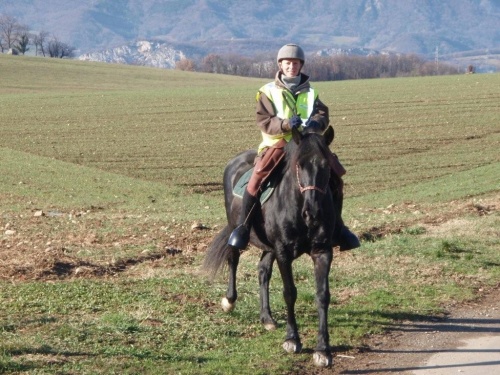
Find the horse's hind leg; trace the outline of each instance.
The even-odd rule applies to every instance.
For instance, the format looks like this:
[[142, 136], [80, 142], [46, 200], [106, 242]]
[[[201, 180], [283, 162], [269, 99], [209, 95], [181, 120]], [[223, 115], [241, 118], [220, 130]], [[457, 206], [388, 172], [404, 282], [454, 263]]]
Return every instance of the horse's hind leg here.
[[238, 249], [231, 247], [231, 250], [229, 254], [227, 259], [229, 271], [229, 275], [228, 288], [226, 293], [226, 297], [223, 298], [221, 303], [222, 307], [225, 312], [231, 312], [234, 308], [237, 297], [236, 282], [236, 276], [237, 268], [239, 263], [240, 253]]
[[315, 366], [328, 367], [332, 365], [332, 358], [331, 349], [329, 343], [328, 320], [328, 308], [330, 301], [329, 278], [329, 273], [333, 255], [331, 250], [321, 250], [311, 254], [314, 264], [314, 269], [316, 285], [316, 297], [319, 319], [319, 326], [317, 344], [313, 358]]
[[276, 321], [272, 318], [272, 314], [270, 309], [269, 296], [269, 284], [272, 274], [272, 269], [275, 258], [274, 253], [265, 251], [262, 255], [259, 264], [259, 275], [260, 297], [260, 307], [261, 305], [260, 318], [261, 322], [267, 330], [272, 330], [276, 329], [277, 325]]

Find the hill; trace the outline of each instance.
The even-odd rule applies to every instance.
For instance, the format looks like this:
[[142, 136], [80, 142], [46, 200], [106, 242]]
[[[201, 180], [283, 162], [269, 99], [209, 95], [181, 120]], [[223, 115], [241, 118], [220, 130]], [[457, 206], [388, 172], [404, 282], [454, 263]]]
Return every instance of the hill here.
[[139, 40], [164, 42], [190, 57], [214, 53], [256, 54], [274, 51], [285, 42], [296, 41], [311, 51], [329, 50], [341, 47], [347, 49], [368, 49], [380, 51], [402, 53], [414, 53], [434, 58], [437, 53], [443, 55], [473, 50], [482, 55], [488, 49], [499, 47], [500, 33], [498, 22], [500, 15], [500, 2], [493, 0], [450, 0], [436, 1], [408, 0], [403, 2], [395, 0], [320, 0], [316, 1], [298, 0], [291, 3], [280, 0], [264, 2], [253, 0], [242, 1], [234, 0], [217, 1], [211, 0], [172, 1], [156, 0], [99, 0], [89, 1], [35, 0], [5, 0], [0, 3], [0, 13], [9, 14], [36, 30], [46, 30], [58, 35], [76, 47], [81, 54], [126, 46]]

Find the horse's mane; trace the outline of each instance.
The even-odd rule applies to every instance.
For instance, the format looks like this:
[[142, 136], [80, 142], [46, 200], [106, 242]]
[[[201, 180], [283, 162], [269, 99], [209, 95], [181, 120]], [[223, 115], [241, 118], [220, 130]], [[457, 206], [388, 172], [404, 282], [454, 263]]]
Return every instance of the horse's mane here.
[[288, 163], [292, 162], [295, 163], [299, 158], [303, 157], [307, 157], [313, 154], [320, 153], [326, 158], [328, 147], [325, 141], [323, 136], [320, 132], [313, 130], [309, 130], [306, 128], [300, 135], [300, 143], [298, 143], [293, 139], [287, 144], [285, 148], [286, 154], [286, 159]]

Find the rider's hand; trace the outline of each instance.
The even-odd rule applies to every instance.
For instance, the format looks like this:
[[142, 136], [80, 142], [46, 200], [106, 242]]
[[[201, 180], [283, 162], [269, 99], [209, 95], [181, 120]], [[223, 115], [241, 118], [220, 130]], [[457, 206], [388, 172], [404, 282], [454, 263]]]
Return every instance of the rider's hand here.
[[302, 119], [297, 115], [293, 115], [289, 120], [290, 129], [299, 128], [302, 123]]

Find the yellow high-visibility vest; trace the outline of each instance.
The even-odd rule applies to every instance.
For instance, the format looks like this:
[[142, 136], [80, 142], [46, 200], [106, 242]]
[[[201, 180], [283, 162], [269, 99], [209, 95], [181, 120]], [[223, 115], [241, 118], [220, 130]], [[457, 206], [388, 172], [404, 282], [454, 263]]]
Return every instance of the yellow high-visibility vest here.
[[[295, 114], [300, 116], [304, 125], [312, 113], [317, 96], [317, 94], [313, 88], [309, 88], [308, 91], [299, 93], [296, 99], [294, 98], [293, 94], [289, 91], [277, 86], [274, 82], [270, 82], [262, 87], [257, 94], [257, 100], [259, 99], [259, 95], [263, 94], [267, 96], [274, 105], [277, 117], [284, 119], [289, 119]], [[262, 133], [263, 140], [259, 146], [258, 150], [259, 154], [265, 147], [269, 147], [277, 143], [279, 140], [284, 138], [287, 142], [291, 140], [292, 136], [291, 131], [275, 135], [270, 135], [263, 132]]]

